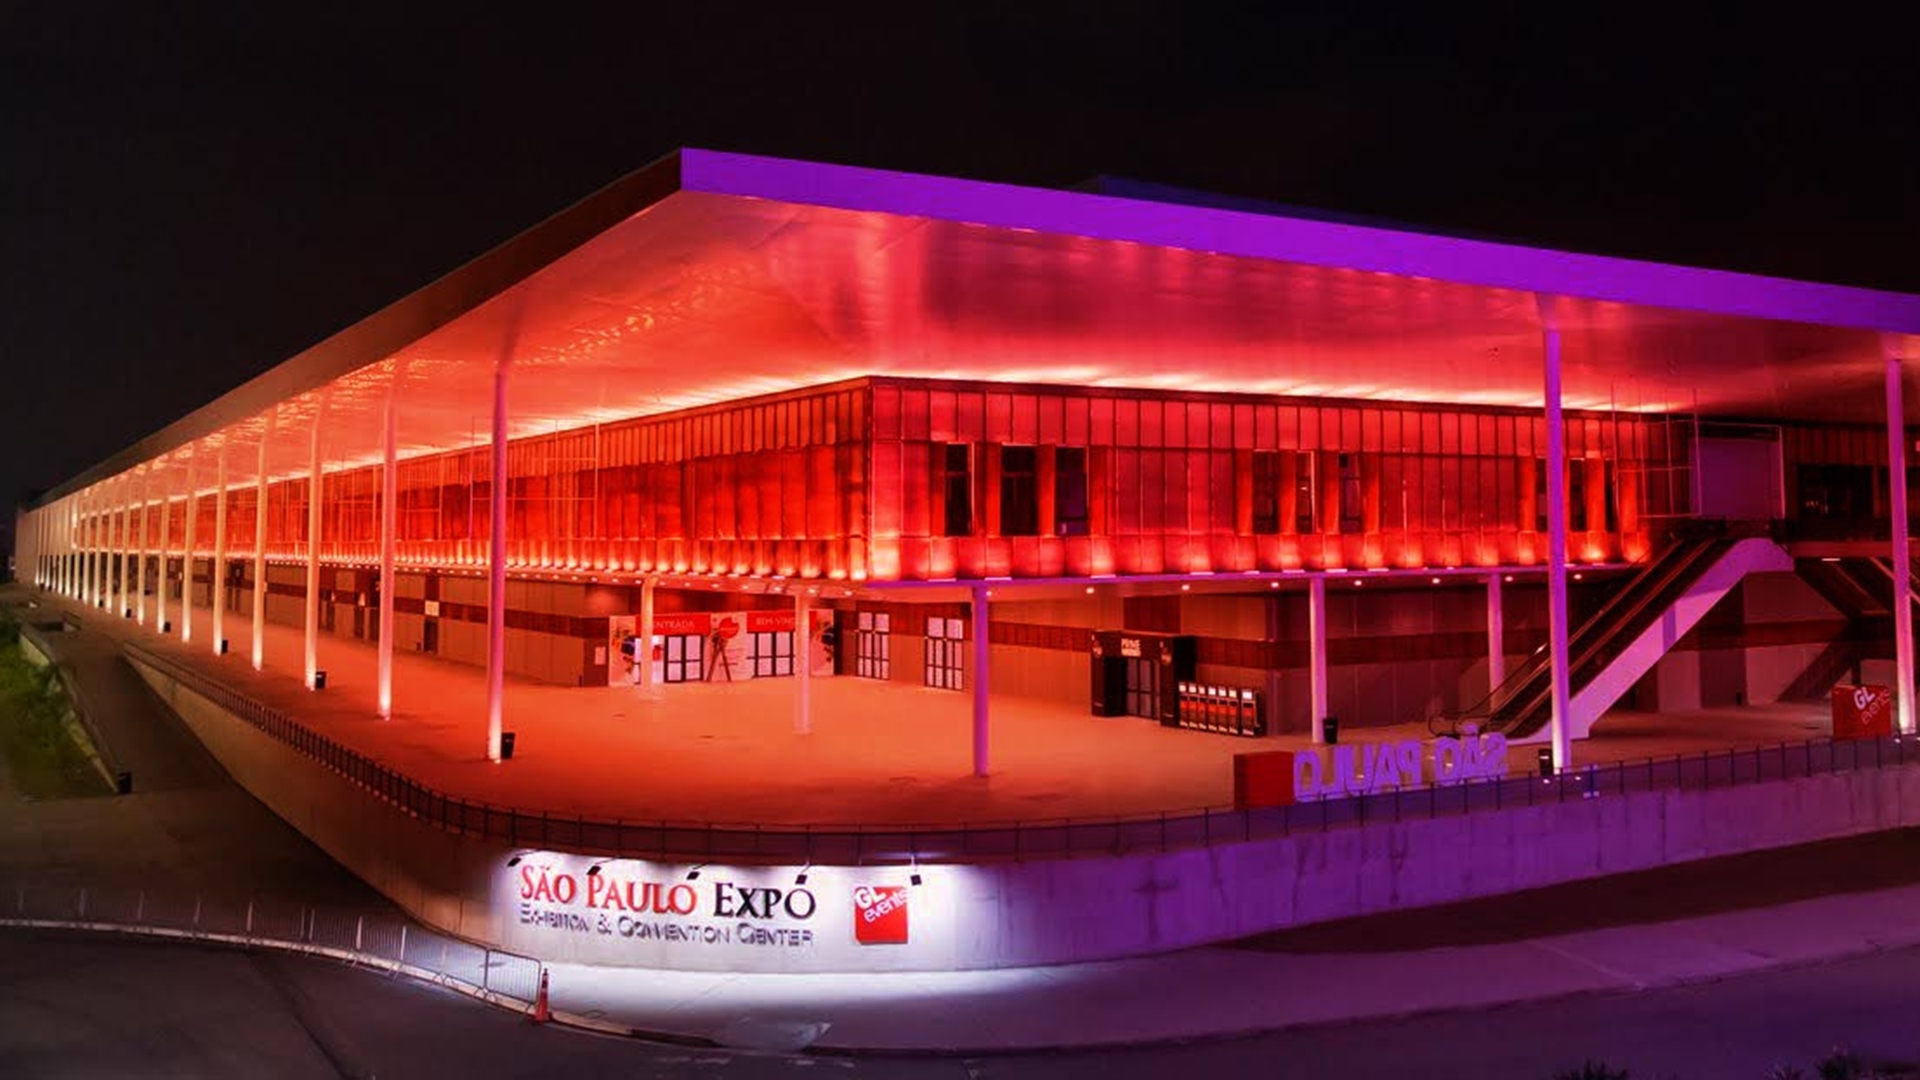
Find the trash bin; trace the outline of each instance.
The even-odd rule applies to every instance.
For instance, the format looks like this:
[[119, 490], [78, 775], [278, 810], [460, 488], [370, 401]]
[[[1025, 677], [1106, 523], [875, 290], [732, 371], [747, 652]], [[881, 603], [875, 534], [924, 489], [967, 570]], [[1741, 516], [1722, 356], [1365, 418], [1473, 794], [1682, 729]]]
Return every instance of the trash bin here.
[[1325, 745], [1337, 745], [1339, 741], [1339, 721], [1337, 716], [1328, 716], [1323, 718], [1323, 732]]
[[1554, 774], [1554, 766], [1551, 748], [1542, 747], [1537, 750], [1537, 763], [1540, 776], [1544, 778], [1551, 778]]
[[501, 760], [507, 760], [513, 757], [515, 745], [515, 731], [502, 731], [500, 738], [500, 750]]
[[314, 677], [313, 686], [313, 690], [322, 690], [326, 688], [327, 678], [327, 673], [323, 670], [316, 670]]
[[116, 773], [115, 780], [115, 789], [117, 794], [122, 795], [132, 794], [132, 776], [130, 771], [123, 770]]

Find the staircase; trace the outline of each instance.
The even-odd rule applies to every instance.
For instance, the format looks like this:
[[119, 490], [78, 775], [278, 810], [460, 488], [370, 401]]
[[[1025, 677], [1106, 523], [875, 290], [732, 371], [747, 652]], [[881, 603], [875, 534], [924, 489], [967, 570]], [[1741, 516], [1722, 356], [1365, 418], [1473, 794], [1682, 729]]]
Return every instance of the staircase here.
[[[1652, 559], [1597, 612], [1569, 635], [1570, 737], [1584, 738], [1598, 719], [1749, 572], [1792, 570], [1793, 562], [1772, 539], [1720, 535], [1680, 539]], [[1542, 647], [1480, 704], [1457, 719], [1477, 721], [1482, 731], [1504, 733], [1513, 742], [1543, 736], [1551, 721], [1552, 687], [1548, 648]]]
[[1878, 558], [1848, 557], [1828, 559], [1800, 559], [1795, 561], [1794, 572], [1840, 613], [1851, 619], [1884, 618], [1892, 614], [1892, 579], [1890, 566]]
[[[1796, 559], [1795, 573], [1848, 620], [1846, 628], [1781, 692], [1781, 700], [1813, 702], [1826, 698], [1834, 685], [1856, 675], [1859, 663], [1871, 659], [1891, 659], [1893, 584], [1892, 562], [1875, 555]], [[1920, 604], [1920, 581], [1915, 582], [1915, 603]]]

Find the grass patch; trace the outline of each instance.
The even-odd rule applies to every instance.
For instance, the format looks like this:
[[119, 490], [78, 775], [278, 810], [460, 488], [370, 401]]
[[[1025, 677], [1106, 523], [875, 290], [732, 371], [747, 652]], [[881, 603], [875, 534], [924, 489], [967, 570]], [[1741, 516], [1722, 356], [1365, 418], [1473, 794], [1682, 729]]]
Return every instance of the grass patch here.
[[51, 668], [35, 669], [18, 651], [18, 627], [7, 614], [0, 613], [0, 757], [4, 757], [17, 791], [28, 799], [42, 800], [110, 794], [110, 788], [84, 750], [70, 736], [63, 721], [69, 705]]

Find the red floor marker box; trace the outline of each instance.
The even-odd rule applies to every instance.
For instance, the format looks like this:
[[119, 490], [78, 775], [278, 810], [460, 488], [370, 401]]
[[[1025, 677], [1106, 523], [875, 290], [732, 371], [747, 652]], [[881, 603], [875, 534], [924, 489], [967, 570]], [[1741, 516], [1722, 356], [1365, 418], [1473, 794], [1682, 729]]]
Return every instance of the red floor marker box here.
[[1295, 802], [1294, 779], [1294, 751], [1266, 751], [1236, 754], [1233, 761], [1234, 779], [1234, 807], [1241, 810], [1286, 805]]

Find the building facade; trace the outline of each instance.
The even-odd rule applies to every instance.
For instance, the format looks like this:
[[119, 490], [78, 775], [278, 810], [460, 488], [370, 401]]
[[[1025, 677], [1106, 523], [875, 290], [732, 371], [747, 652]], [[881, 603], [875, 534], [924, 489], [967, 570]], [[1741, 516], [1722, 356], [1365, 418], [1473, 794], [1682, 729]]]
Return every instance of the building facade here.
[[[1175, 680], [1258, 694], [1261, 731], [1315, 730], [1329, 712], [1361, 725], [1405, 722], [1466, 708], [1639, 567], [1703, 523], [1746, 522], [1791, 538], [1905, 540], [1904, 491], [1889, 482], [1889, 449], [1913, 438], [1874, 387], [1751, 392], [1749, 378], [1813, 356], [1871, 373], [1898, 364], [1920, 323], [1920, 299], [1754, 280], [1751, 299], [1708, 271], [1682, 281], [1579, 258], [1395, 233], [1329, 240], [1320, 224], [1083, 196], [1006, 189], [691, 152], [630, 179], [63, 486], [21, 513], [19, 546], [34, 581], [146, 621], [191, 604], [309, 628], [309, 678], [318, 635], [365, 640], [567, 685], [797, 673], [890, 679], [967, 692], [988, 658], [996, 690], [1157, 717]], [[1761, 577], [1743, 584], [1736, 604], [1779, 617], [1737, 620], [1682, 646], [1759, 655], [1768, 694], [1810, 679], [1808, 659], [1860, 627], [1806, 584]], [[1674, 679], [1650, 676], [1639, 696], [1672, 705]], [[792, 209], [780, 233], [764, 231], [769, 202]], [[1415, 251], [1383, 271], [1374, 251]], [[1696, 678], [1696, 702], [1724, 693]]]

